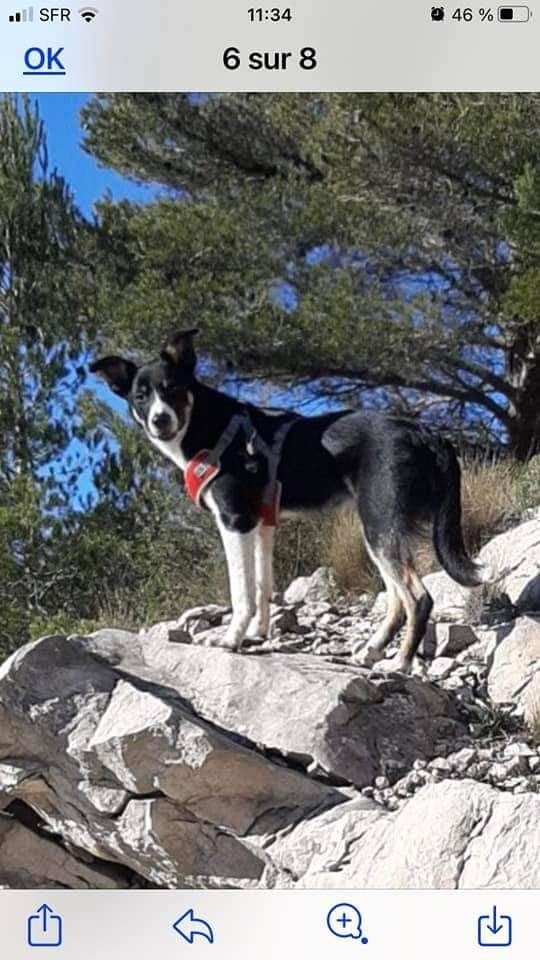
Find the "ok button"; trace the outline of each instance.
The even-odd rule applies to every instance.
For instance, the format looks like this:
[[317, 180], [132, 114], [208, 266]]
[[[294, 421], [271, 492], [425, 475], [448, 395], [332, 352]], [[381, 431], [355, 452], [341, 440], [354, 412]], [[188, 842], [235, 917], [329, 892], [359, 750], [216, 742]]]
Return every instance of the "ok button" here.
[[25, 69], [22, 75], [59, 76], [63, 76], [67, 73], [63, 61], [64, 47], [54, 48], [48, 47], [44, 49], [40, 47], [31, 47], [26, 50], [24, 56], [24, 63]]
[[364, 935], [362, 927], [362, 916], [358, 909], [353, 905], [349, 903], [340, 903], [332, 907], [327, 916], [326, 920], [328, 928], [333, 935], [342, 939], [349, 938], [355, 939], [364, 945], [368, 943], [368, 938]]

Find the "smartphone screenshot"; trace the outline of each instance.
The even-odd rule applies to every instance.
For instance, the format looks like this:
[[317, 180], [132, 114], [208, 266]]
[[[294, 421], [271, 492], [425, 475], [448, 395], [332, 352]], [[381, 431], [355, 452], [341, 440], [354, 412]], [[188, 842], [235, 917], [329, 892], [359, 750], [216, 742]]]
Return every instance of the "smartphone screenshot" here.
[[529, 960], [536, 950], [540, 871], [540, 8], [530, 5], [300, 0], [256, 8], [247, 0], [183, 2], [119, 0], [61, 6], [0, 1], [0, 938], [8, 960], [147, 960], [220, 960], [449, 958]]

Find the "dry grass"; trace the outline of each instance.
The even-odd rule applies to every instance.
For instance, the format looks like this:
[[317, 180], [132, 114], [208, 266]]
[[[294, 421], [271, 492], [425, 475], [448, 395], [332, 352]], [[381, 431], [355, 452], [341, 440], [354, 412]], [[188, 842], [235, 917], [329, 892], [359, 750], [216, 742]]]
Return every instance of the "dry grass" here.
[[334, 515], [325, 547], [325, 562], [333, 568], [339, 588], [345, 593], [376, 593], [383, 588], [376, 568], [368, 554], [358, 517], [352, 509], [344, 509]]
[[534, 743], [540, 747], [540, 684], [537, 677], [531, 683], [528, 692], [525, 704], [525, 714], [524, 718], [531, 737]]
[[463, 529], [466, 545], [471, 552], [476, 553], [485, 542], [498, 533], [508, 528], [512, 521], [517, 518], [516, 495], [516, 487], [522, 467], [511, 461], [503, 461], [491, 464], [479, 461], [473, 461], [464, 465], [462, 476]]
[[[464, 463], [462, 470], [463, 531], [468, 550], [474, 556], [487, 541], [516, 522], [525, 508], [540, 503], [540, 456], [525, 466], [509, 461], [493, 462], [479, 459]], [[339, 588], [347, 594], [375, 593], [382, 588], [378, 574], [367, 552], [357, 516], [352, 509], [345, 509], [319, 523], [317, 540], [319, 549], [312, 568], [323, 563], [333, 567]], [[426, 540], [419, 540], [416, 545], [415, 554], [418, 570], [422, 576], [440, 568], [431, 544], [429, 534]], [[306, 550], [306, 555], [313, 556], [315, 543]]]

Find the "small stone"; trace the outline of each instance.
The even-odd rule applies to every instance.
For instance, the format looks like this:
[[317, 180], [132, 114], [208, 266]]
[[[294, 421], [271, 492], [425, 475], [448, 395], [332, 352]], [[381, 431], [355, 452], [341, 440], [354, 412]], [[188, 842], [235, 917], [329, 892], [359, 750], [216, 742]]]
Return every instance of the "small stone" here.
[[449, 758], [457, 772], [462, 773], [466, 772], [468, 768], [475, 758], [476, 756], [476, 751], [472, 748], [463, 748], [463, 749], [454, 754]]
[[454, 657], [469, 647], [477, 641], [477, 637], [473, 629], [467, 625], [455, 623], [436, 623], [436, 652], [437, 658], [442, 657]]
[[452, 691], [458, 695], [468, 697], [470, 692], [460, 677], [450, 676], [444, 683], [444, 689]]
[[379, 776], [375, 778], [375, 787], [380, 790], [387, 789], [390, 785], [388, 778], [384, 776]]
[[495, 782], [499, 783], [507, 780], [510, 774], [508, 767], [505, 763], [498, 762], [493, 764], [490, 769], [490, 778]]
[[173, 643], [191, 643], [192, 639], [191, 634], [187, 630], [183, 628], [177, 627], [169, 630], [168, 635], [168, 642]]
[[334, 574], [330, 568], [326, 567], [319, 567], [311, 576], [305, 577], [299, 577], [292, 581], [284, 594], [284, 600], [286, 604], [290, 604], [305, 603], [309, 601], [326, 601], [332, 599], [336, 592], [336, 586]]
[[488, 760], [480, 760], [476, 765], [476, 769], [478, 778], [483, 779], [489, 772], [491, 765]]
[[275, 612], [271, 614], [270, 620], [272, 631], [277, 632], [298, 632], [299, 626], [295, 610], [292, 608], [282, 607], [278, 607]]
[[503, 754], [504, 757], [535, 757], [535, 751], [528, 744], [521, 742], [514, 742], [505, 747]]
[[443, 774], [452, 772], [453, 767], [451, 761], [446, 758], [441, 757], [437, 757], [428, 764], [428, 768], [434, 772]]
[[525, 782], [519, 784], [514, 787], [512, 791], [515, 794], [519, 794], [531, 792], [532, 788], [532, 785], [525, 781]]
[[437, 657], [431, 664], [428, 671], [430, 679], [438, 680], [442, 680], [448, 677], [454, 668], [455, 666], [454, 660], [448, 657]]

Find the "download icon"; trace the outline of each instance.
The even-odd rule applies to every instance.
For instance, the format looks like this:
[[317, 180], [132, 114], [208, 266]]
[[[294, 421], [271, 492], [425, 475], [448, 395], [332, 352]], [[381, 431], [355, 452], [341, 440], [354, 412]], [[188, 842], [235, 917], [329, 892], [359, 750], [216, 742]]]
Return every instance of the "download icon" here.
[[478, 919], [478, 946], [489, 947], [495, 946], [500, 947], [510, 946], [512, 942], [512, 920], [510, 916], [498, 913], [494, 905], [491, 914], [485, 915], [481, 915]]

